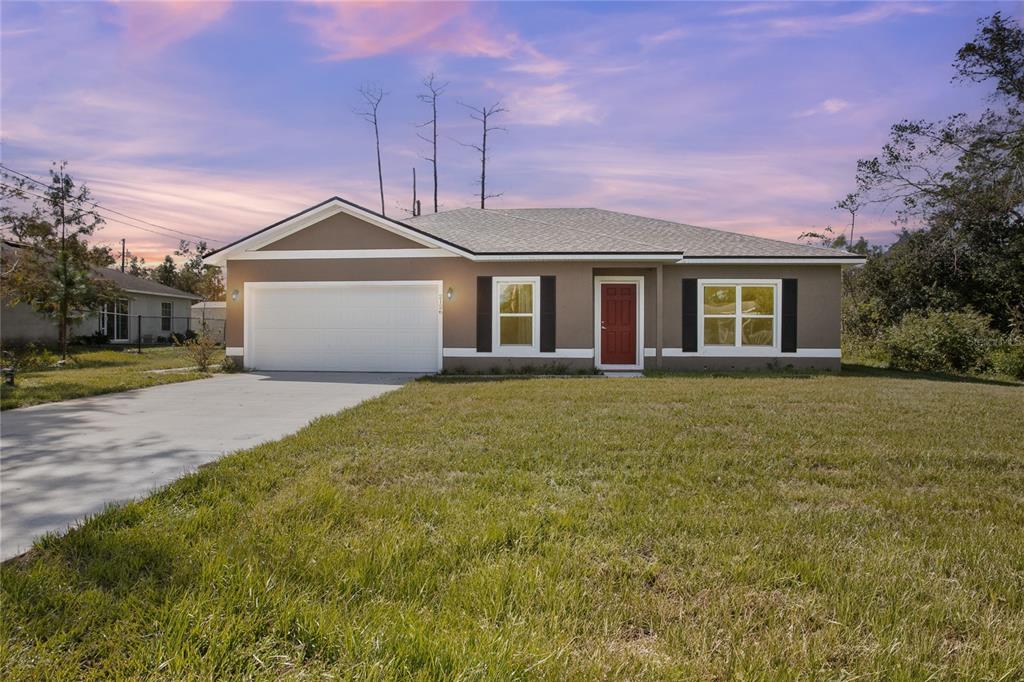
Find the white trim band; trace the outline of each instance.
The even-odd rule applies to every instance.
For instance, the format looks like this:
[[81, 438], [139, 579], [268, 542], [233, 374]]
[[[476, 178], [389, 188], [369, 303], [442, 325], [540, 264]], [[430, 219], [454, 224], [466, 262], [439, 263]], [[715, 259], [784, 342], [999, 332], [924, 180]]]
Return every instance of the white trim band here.
[[595, 350], [586, 348], [568, 348], [558, 349], [553, 352], [544, 352], [528, 350], [507, 349], [489, 352], [479, 352], [474, 348], [443, 348], [443, 356], [449, 358], [535, 358], [542, 359], [546, 358], [563, 359], [593, 359]]
[[225, 354], [228, 356], [239, 356], [244, 355], [244, 351], [243, 347], [225, 347]]
[[729, 347], [726, 352], [685, 352], [680, 348], [663, 348], [663, 357], [731, 358], [762, 357], [785, 359], [790, 358], [841, 358], [841, 349], [835, 348], [831, 349], [823, 348], [800, 348], [794, 353], [783, 353], [771, 348], [759, 348], [755, 347], [735, 348]]
[[753, 264], [830, 265], [840, 264], [851, 265], [859, 265], [866, 263], [866, 258], [836, 257], [815, 257], [797, 258], [775, 257], [749, 258], [706, 258], [698, 257], [692, 258], [684, 257], [676, 263], [683, 265], [692, 264], [723, 264], [734, 265]]
[[375, 259], [398, 258], [427, 258], [458, 257], [458, 255], [450, 252], [435, 248], [413, 248], [409, 249], [361, 249], [339, 250], [282, 250], [246, 251], [233, 256], [230, 260], [293, 260], [316, 259]]

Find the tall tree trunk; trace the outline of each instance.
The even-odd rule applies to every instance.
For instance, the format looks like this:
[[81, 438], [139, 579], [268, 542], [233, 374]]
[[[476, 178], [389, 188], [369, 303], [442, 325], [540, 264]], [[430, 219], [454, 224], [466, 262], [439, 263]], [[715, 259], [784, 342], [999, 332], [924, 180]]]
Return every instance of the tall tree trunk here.
[[62, 300], [60, 305], [59, 326], [59, 343], [61, 351], [61, 356], [62, 360], [66, 360], [67, 354], [67, 339], [68, 323], [67, 304], [66, 300]]
[[381, 208], [381, 215], [386, 215], [385, 210], [385, 202], [382, 172], [382, 166], [380, 148], [379, 129], [376, 114], [374, 116], [374, 125], [376, 145], [376, 149], [378, 172]]
[[480, 208], [485, 209], [486, 192], [485, 190], [486, 184], [487, 133], [486, 117], [484, 120], [482, 142], [481, 165], [481, 179], [480, 202]]
[[433, 209], [436, 214], [438, 211], [438, 177], [437, 154], [437, 116], [436, 95], [432, 100], [432, 112], [433, 116], [432, 133], [432, 157], [433, 179]]

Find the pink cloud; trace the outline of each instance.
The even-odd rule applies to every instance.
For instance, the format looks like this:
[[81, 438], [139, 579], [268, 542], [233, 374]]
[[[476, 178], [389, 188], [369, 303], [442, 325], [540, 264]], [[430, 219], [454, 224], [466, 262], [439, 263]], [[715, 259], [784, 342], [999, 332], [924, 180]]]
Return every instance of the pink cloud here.
[[225, 1], [208, 1], [168, 0], [160, 2], [116, 2], [117, 12], [115, 21], [121, 26], [124, 37], [132, 49], [152, 55], [169, 46], [185, 40], [201, 32], [224, 17], [230, 7], [230, 3]]
[[854, 11], [836, 15], [810, 15], [770, 19], [765, 25], [777, 36], [798, 36], [813, 35], [877, 23], [904, 16], [932, 14], [938, 10], [934, 6], [929, 5], [895, 2], [883, 2], [864, 6]]
[[426, 51], [445, 52], [465, 56], [504, 58], [511, 56], [519, 44], [519, 39], [512, 33], [501, 35], [494, 32], [473, 14], [471, 5], [466, 3], [444, 2], [406, 3], [374, 2], [319, 2], [294, 15], [294, 19], [312, 29], [315, 42], [328, 53], [326, 59], [339, 61], [365, 58], [401, 51]]

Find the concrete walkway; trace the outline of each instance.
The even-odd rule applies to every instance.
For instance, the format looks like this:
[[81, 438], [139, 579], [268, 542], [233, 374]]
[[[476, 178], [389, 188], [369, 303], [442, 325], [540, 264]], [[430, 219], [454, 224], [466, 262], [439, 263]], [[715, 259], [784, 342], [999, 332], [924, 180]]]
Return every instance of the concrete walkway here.
[[0, 412], [0, 561], [27, 551], [34, 539], [47, 531], [63, 531], [86, 516], [101, 511], [106, 504], [139, 497], [224, 454], [291, 434], [316, 417], [345, 409], [367, 399], [395, 389], [416, 376], [407, 374], [378, 374], [277, 372], [218, 375], [213, 378]]

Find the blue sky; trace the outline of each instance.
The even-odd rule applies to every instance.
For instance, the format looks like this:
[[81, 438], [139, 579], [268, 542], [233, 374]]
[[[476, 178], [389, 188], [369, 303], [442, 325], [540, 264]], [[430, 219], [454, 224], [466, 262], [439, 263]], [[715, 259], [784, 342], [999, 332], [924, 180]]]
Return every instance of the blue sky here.
[[[832, 204], [852, 188], [856, 159], [878, 153], [891, 124], [903, 118], [938, 118], [983, 107], [981, 88], [951, 83], [953, 53], [976, 32], [976, 20], [997, 10], [1020, 18], [1021, 3], [343, 3], [279, 3], [3, 2], [0, 59], [3, 164], [41, 177], [52, 159], [65, 159], [105, 206], [155, 223], [220, 240], [231, 240], [334, 194], [376, 207], [376, 172], [371, 131], [353, 112], [363, 82], [376, 82], [388, 92], [382, 106], [383, 157], [388, 214], [401, 218], [409, 204], [411, 167], [418, 167], [422, 199], [430, 192], [427, 147], [416, 138], [416, 125], [430, 116], [416, 97], [423, 76], [433, 71], [450, 85], [441, 103], [441, 208], [473, 205], [478, 161], [464, 143], [480, 133], [458, 101], [479, 105], [503, 101], [510, 111], [498, 121], [509, 130], [493, 137], [488, 191], [504, 193], [491, 207], [595, 206], [790, 240], [805, 230], [846, 222]], [[174, 246], [176, 239], [110, 221], [98, 238], [111, 245], [127, 237], [130, 249], [153, 261]], [[870, 238], [892, 241], [891, 216], [877, 211], [858, 220]]]

